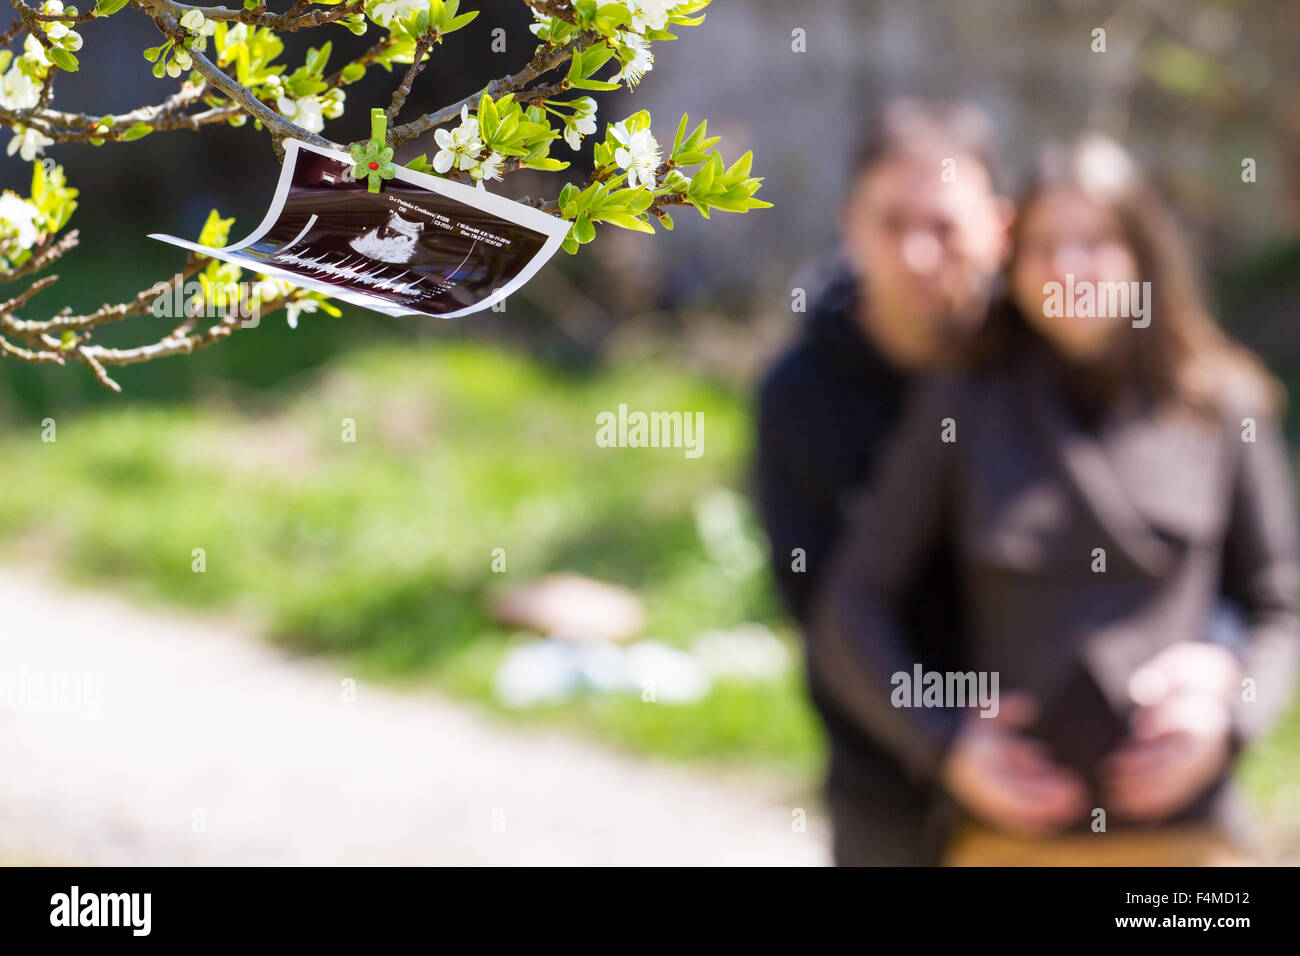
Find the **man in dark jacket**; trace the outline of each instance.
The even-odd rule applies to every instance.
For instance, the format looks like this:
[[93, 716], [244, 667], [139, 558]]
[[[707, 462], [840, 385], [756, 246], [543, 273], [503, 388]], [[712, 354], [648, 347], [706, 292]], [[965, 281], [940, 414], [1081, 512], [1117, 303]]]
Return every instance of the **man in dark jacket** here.
[[[805, 627], [824, 564], [843, 527], [845, 502], [864, 483], [901, 413], [904, 397], [915, 379], [955, 361], [967, 336], [983, 318], [990, 286], [1004, 254], [1010, 206], [995, 193], [988, 128], [981, 115], [968, 108], [901, 102], [884, 110], [859, 153], [840, 221], [842, 257], [812, 307], [803, 337], [777, 363], [760, 388], [757, 489], [778, 583], [789, 612]], [[827, 792], [838, 865], [937, 863], [939, 830], [927, 821], [928, 785], [909, 776], [888, 751], [840, 711], [811, 677], [810, 692], [827, 728], [831, 748]], [[943, 670], [958, 663], [960, 627], [946, 553], [938, 552], [903, 614], [905, 633], [926, 668]]]

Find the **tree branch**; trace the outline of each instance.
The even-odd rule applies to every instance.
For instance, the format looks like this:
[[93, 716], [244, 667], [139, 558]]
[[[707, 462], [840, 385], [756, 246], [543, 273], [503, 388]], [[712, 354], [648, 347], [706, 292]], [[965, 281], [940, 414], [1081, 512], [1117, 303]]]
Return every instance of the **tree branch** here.
[[502, 77], [489, 82], [482, 90], [454, 103], [402, 125], [391, 128], [389, 135], [389, 144], [398, 146], [415, 138], [431, 128], [456, 119], [464, 106], [476, 107], [484, 92], [494, 98], [521, 90], [539, 77], [571, 59], [573, 55], [598, 40], [600, 35], [592, 31], [586, 31], [565, 44], [556, 47], [544, 46], [519, 73]]
[[290, 10], [282, 14], [217, 7], [196, 6], [167, 0], [134, 0], [139, 4], [167, 13], [177, 21], [190, 10], [199, 10], [206, 19], [238, 22], [250, 25], [267, 27], [278, 32], [289, 32], [326, 24], [360, 11], [363, 6], [363, 0], [352, 0], [312, 13], [303, 15], [301, 11], [311, 4], [312, 0], [298, 0]]
[[240, 104], [249, 115], [260, 121], [276, 139], [295, 138], [324, 147], [336, 149], [341, 148], [338, 144], [306, 130], [282, 116], [263, 103], [249, 90], [224, 73], [202, 53], [191, 52], [194, 68], [212, 84]]

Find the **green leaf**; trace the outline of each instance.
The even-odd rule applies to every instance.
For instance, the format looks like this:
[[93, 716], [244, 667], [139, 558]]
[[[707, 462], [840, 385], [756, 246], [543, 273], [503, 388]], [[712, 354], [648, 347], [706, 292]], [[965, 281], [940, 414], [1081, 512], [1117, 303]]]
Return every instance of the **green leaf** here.
[[497, 109], [492, 98], [485, 92], [480, 99], [478, 111], [478, 120], [481, 137], [485, 143], [491, 139], [497, 130], [499, 120]]
[[558, 171], [569, 167], [570, 163], [566, 161], [561, 161], [556, 159], [543, 157], [538, 159], [526, 161], [524, 165], [529, 168], [547, 171]]
[[615, 30], [627, 23], [631, 20], [631, 13], [625, 5], [618, 3], [605, 3], [598, 8], [594, 21], [596, 28], [603, 34], [607, 36], [613, 34]]
[[341, 78], [343, 83], [348, 84], [355, 82], [365, 75], [366, 69], [362, 64], [354, 62], [344, 67], [341, 72]]
[[95, 8], [95, 16], [102, 17], [108, 16], [116, 12], [126, 5], [129, 0], [97, 0]]
[[616, 213], [612, 212], [598, 216], [601, 220], [630, 230], [653, 234], [654, 230], [648, 223], [635, 216], [624, 213]]
[[582, 76], [586, 77], [591, 75], [603, 65], [615, 54], [609, 46], [601, 45], [587, 48], [581, 55], [582, 61]]
[[451, 20], [442, 31], [444, 34], [459, 30], [477, 17], [480, 11], [472, 11], [460, 15]]
[[725, 174], [727, 179], [740, 178], [744, 178], [749, 176], [752, 166], [752, 151], [747, 151], [744, 155], [739, 158], [732, 166], [727, 169]]
[[146, 123], [142, 122], [138, 122], [126, 131], [118, 140], [125, 142], [137, 140], [146, 136], [153, 132], [153, 128]]
[[75, 72], [79, 69], [79, 64], [76, 56], [67, 50], [59, 47], [52, 46], [46, 51], [49, 58], [56, 64], [66, 71], [71, 72]]
[[642, 213], [652, 204], [654, 197], [649, 190], [642, 188], [635, 188], [622, 191], [619, 195], [623, 199], [625, 208], [632, 213]]
[[688, 114], [683, 114], [677, 130], [670, 156], [676, 155], [683, 139], [688, 121]]
[[576, 213], [575, 202], [578, 192], [577, 187], [572, 183], [566, 183], [559, 195], [558, 202], [561, 209], [562, 216], [567, 219], [572, 219]]
[[711, 207], [729, 212], [738, 213], [744, 213], [748, 207], [745, 201], [733, 199], [723, 196], [718, 196], [714, 195], [709, 197], [708, 202]]
[[688, 194], [693, 198], [705, 197], [711, 190], [714, 178], [714, 166], [711, 162], [701, 168], [692, 179]]
[[595, 228], [591, 221], [585, 212], [580, 214], [574, 221], [572, 232], [577, 241], [584, 244], [590, 242], [595, 238], [596, 232]]
[[322, 74], [332, 52], [332, 43], [328, 41], [320, 48], [309, 48], [305, 64], [308, 71], [317, 74]]
[[576, 89], [602, 91], [606, 91], [619, 89], [620, 85], [612, 82], [587, 79], [579, 79], [568, 82], [570, 87]]
[[229, 232], [234, 222], [234, 217], [223, 219], [216, 209], [212, 209], [209, 214], [200, 232], [197, 242], [201, 245], [216, 248], [224, 246], [228, 240]]

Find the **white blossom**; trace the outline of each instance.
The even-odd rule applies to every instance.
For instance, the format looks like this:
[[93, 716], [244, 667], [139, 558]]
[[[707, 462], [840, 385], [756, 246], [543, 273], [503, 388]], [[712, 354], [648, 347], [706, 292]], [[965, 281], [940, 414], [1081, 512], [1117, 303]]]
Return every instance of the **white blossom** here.
[[335, 108], [328, 102], [315, 95], [306, 96], [295, 100], [281, 94], [276, 101], [277, 110], [284, 116], [291, 119], [298, 125], [309, 132], [318, 133], [323, 130], [327, 109]]
[[504, 157], [493, 150], [487, 157], [469, 169], [471, 177], [476, 180], [476, 186], [482, 190], [484, 180], [502, 180], [501, 167]]
[[6, 189], [0, 196], [0, 247], [6, 257], [11, 257], [15, 252], [29, 249], [36, 243], [39, 233], [36, 222], [40, 215], [39, 211], [31, 202]]
[[294, 329], [298, 328], [298, 320], [301, 313], [313, 314], [319, 310], [319, 302], [314, 299], [303, 298], [291, 301], [285, 303], [287, 323], [290, 328]]
[[35, 129], [27, 128], [20, 125], [14, 125], [14, 132], [7, 149], [7, 154], [11, 156], [17, 151], [24, 161], [31, 162], [43, 151], [44, 147], [53, 143], [52, 139], [45, 136]]
[[634, 187], [642, 185], [649, 189], [655, 188], [655, 173], [662, 160], [662, 152], [659, 144], [647, 128], [630, 134], [624, 121], [609, 126], [610, 135], [621, 145], [615, 150], [615, 161], [619, 167], [627, 171], [629, 186]]
[[331, 119], [340, 117], [344, 111], [344, 105], [346, 97], [346, 92], [340, 88], [332, 88], [322, 96], [323, 112], [324, 116]]
[[205, 17], [201, 11], [197, 9], [189, 9], [180, 17], [180, 25], [189, 31], [197, 33], [201, 30], [205, 21]]
[[484, 145], [479, 136], [478, 120], [468, 116], [468, 107], [463, 105], [461, 113], [462, 123], [456, 128], [450, 131], [441, 128], [435, 131], [435, 140], [440, 149], [435, 155], [433, 166], [438, 173], [445, 173], [455, 166], [462, 170], [468, 170], [475, 166], [478, 156]]
[[573, 116], [565, 118], [564, 140], [574, 150], [578, 150], [581, 145], [581, 136], [590, 135], [596, 132], [596, 118], [597, 102], [592, 97], [583, 97], [573, 101], [569, 104], [573, 109]]
[[324, 127], [324, 117], [323, 104], [317, 96], [306, 96], [297, 101], [297, 112], [295, 118], [298, 125], [312, 133], [320, 133]]
[[6, 73], [0, 76], [0, 107], [12, 110], [26, 109], [36, 106], [39, 98], [40, 88], [30, 77], [15, 65]]
[[632, 15], [631, 24], [633, 31], [637, 33], [643, 33], [646, 29], [661, 30], [666, 27], [672, 8], [677, 5], [664, 0], [628, 0], [626, 5]]
[[51, 64], [41, 43], [29, 33], [24, 40], [24, 58], [28, 59], [32, 64], [42, 69], [48, 68]]
[[281, 279], [262, 275], [252, 286], [250, 290], [251, 295], [260, 301], [269, 301], [288, 296], [296, 287]]
[[635, 88], [645, 74], [653, 68], [654, 57], [648, 41], [634, 33], [623, 32], [619, 38], [620, 48], [619, 55], [624, 61], [622, 70], [613, 77], [613, 81], [626, 81], [630, 87]]
[[378, 24], [382, 26], [388, 26], [393, 19], [405, 16], [406, 14], [428, 8], [428, 0], [382, 0], [371, 9], [371, 18]]

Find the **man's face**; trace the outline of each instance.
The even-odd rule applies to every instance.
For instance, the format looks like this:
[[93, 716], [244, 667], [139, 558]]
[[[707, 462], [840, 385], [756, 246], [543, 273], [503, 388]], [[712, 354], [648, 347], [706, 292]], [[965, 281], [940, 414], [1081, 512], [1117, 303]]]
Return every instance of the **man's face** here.
[[925, 365], [935, 362], [974, 330], [983, 317], [989, 285], [1005, 254], [1010, 204], [994, 195], [988, 173], [977, 158], [957, 154], [947, 166], [944, 157], [940, 153], [890, 156], [859, 174], [842, 215], [841, 228], [852, 268], [865, 283], [868, 299], [865, 317], [875, 340], [886, 339], [895, 358], [908, 364]]

